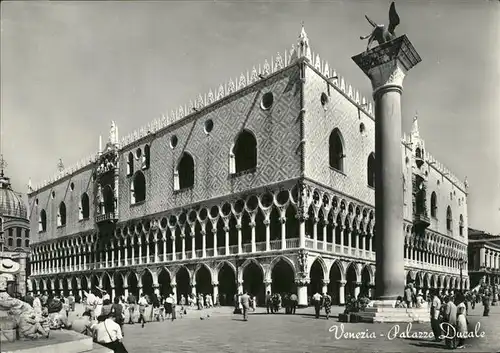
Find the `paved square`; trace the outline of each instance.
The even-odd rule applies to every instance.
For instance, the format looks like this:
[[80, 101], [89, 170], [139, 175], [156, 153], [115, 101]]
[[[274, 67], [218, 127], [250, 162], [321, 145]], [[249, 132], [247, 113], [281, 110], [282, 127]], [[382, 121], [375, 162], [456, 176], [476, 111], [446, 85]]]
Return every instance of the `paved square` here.
[[[185, 317], [174, 322], [169, 321], [148, 323], [143, 329], [140, 325], [125, 325], [125, 345], [130, 352], [153, 353], [176, 352], [317, 352], [432, 352], [445, 351], [444, 343], [435, 343], [431, 339], [401, 338], [390, 339], [388, 332], [395, 329], [393, 324], [344, 324], [344, 332], [363, 332], [366, 336], [375, 334], [376, 338], [356, 339], [336, 339], [335, 334], [329, 330], [334, 325], [341, 326], [336, 317], [332, 318], [328, 321], [324, 318], [317, 320], [313, 318], [313, 310], [309, 308], [298, 311], [296, 315], [277, 314], [267, 315], [261, 307], [255, 313], [251, 313], [247, 322], [242, 321], [241, 315], [232, 315], [230, 308], [212, 309], [211, 317], [200, 321], [200, 312], [196, 310], [190, 311]], [[472, 326], [480, 320], [480, 331], [485, 331], [485, 337], [467, 340], [465, 349], [458, 351], [471, 352], [496, 352], [500, 350], [500, 333], [498, 329], [500, 309], [493, 306], [489, 317], [482, 317], [482, 304], [468, 315]], [[413, 324], [411, 332], [415, 333], [420, 331], [431, 332], [429, 324]], [[406, 331], [406, 324], [400, 324], [400, 332]], [[333, 315], [344, 309], [336, 307]]]

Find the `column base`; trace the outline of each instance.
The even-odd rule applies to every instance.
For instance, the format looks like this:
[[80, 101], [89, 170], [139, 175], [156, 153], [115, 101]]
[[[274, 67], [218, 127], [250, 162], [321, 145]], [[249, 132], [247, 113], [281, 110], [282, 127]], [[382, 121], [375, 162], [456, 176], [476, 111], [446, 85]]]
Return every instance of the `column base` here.
[[298, 304], [299, 307], [307, 307], [308, 305], [307, 290], [307, 286], [297, 286], [297, 290]]
[[410, 322], [420, 322], [418, 323], [430, 322], [430, 315], [427, 303], [424, 303], [421, 308], [394, 308], [395, 300], [376, 300], [369, 303], [368, 307], [362, 312], [354, 313], [359, 316], [361, 322], [376, 323], [387, 323]]

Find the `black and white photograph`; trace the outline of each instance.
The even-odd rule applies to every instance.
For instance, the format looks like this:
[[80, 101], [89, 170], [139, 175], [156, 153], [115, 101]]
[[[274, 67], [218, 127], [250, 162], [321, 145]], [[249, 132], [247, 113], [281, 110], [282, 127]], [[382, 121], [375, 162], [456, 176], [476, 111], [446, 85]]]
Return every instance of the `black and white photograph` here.
[[397, 0], [249, 1], [242, 0], [142, 1], [10, 1], [0, 2], [0, 353], [152, 353], [183, 352], [233, 353], [378, 352], [500, 352], [500, 34], [500, 0]]

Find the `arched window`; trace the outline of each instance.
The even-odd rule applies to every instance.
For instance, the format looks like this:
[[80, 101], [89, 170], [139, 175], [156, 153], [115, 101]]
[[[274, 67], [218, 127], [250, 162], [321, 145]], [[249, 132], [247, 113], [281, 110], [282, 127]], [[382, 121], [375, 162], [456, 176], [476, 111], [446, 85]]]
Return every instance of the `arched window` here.
[[192, 157], [189, 153], [185, 152], [180, 160], [178, 164], [177, 169], [174, 174], [174, 189], [179, 190], [186, 189], [194, 186], [194, 161]]
[[432, 192], [431, 197], [431, 215], [432, 217], [436, 217], [437, 211], [437, 197], [435, 192]]
[[375, 187], [375, 156], [373, 152], [369, 155], [367, 163], [367, 180], [368, 186], [373, 187]]
[[464, 236], [463, 232], [464, 224], [464, 219], [462, 213], [459, 218], [459, 234], [460, 236]]
[[103, 200], [104, 212], [105, 214], [110, 213], [114, 213], [115, 205], [114, 194], [112, 189], [110, 185], [106, 185], [103, 189], [102, 194]]
[[146, 144], [144, 148], [144, 153], [142, 157], [142, 169], [145, 170], [149, 168], [150, 166], [150, 146]]
[[451, 208], [449, 205], [447, 208], [446, 217], [446, 221], [447, 229], [448, 231], [452, 231], [452, 213]]
[[8, 240], [8, 246], [11, 247], [13, 246], [13, 240], [14, 239], [10, 238]]
[[128, 156], [127, 167], [127, 176], [131, 176], [134, 172], [134, 156], [132, 152], [130, 152]]
[[25, 242], [25, 247], [28, 248], [29, 246], [29, 239], [26, 239]]
[[331, 167], [342, 172], [344, 171], [344, 148], [343, 139], [340, 132], [336, 127], [332, 132], [329, 139], [329, 163]]
[[144, 174], [140, 171], [137, 171], [134, 175], [131, 185], [130, 192], [131, 190], [131, 204], [133, 204], [141, 202], [145, 200], [146, 196], [146, 182]]
[[89, 198], [87, 194], [88, 193], [83, 193], [81, 197], [79, 211], [80, 209], [79, 218], [80, 220], [84, 220], [89, 218]]
[[46, 211], [42, 209], [40, 212], [39, 219], [39, 232], [45, 232], [46, 230], [47, 220]]
[[16, 242], [16, 246], [19, 248], [23, 247], [22, 246], [22, 241], [21, 239], [17, 239]]
[[241, 172], [254, 170], [257, 166], [257, 142], [255, 137], [249, 130], [243, 130], [238, 136], [232, 149], [230, 153], [230, 173], [233, 174], [241, 173]]
[[415, 152], [416, 158], [421, 158], [421, 152], [420, 148], [417, 147]]
[[59, 206], [57, 217], [57, 226], [61, 227], [66, 225], [66, 207], [64, 202], [61, 202]]

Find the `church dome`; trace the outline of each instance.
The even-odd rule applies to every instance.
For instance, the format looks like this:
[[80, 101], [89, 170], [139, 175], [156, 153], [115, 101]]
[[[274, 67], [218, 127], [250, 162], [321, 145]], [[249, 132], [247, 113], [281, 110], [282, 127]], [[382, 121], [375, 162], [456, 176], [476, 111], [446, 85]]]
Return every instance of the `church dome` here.
[[11, 217], [27, 219], [27, 209], [22, 197], [21, 194], [15, 192], [12, 189], [9, 178], [6, 177], [0, 174], [0, 216], [4, 216]]

